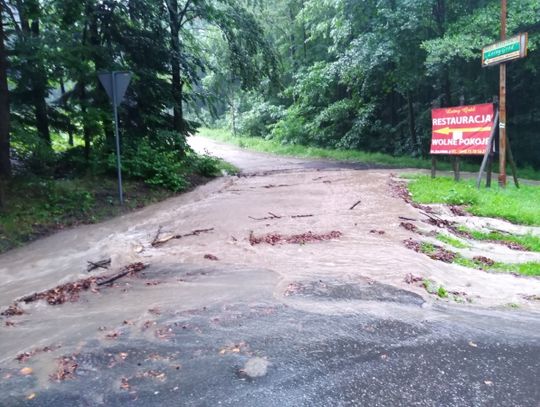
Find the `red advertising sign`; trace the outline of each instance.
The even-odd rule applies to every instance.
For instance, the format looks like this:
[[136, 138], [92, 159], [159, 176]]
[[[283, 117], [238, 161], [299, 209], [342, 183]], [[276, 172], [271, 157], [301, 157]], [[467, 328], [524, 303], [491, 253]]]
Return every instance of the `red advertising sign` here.
[[431, 154], [460, 155], [484, 155], [494, 123], [494, 111], [493, 104], [482, 104], [480, 105], [463, 106], [437, 109], [432, 110], [432, 135]]

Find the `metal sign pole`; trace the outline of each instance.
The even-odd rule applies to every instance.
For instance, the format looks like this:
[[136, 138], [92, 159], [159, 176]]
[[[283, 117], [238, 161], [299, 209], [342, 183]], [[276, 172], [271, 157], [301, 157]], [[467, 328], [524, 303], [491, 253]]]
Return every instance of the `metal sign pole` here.
[[[500, 66], [500, 86], [499, 109], [499, 130], [500, 128], [499, 137], [499, 185], [504, 188], [507, 182], [506, 169], [506, 121], [507, 117], [506, 112], [506, 63], [502, 63]], [[501, 0], [501, 40], [506, 40], [507, 20], [507, 0]]]
[[122, 183], [121, 163], [120, 152], [119, 128], [118, 121], [117, 97], [116, 76], [117, 72], [113, 70], [111, 77], [112, 84], [113, 106], [114, 113], [115, 131], [116, 150], [117, 160], [118, 185], [118, 189], [120, 204], [123, 205], [124, 203]]

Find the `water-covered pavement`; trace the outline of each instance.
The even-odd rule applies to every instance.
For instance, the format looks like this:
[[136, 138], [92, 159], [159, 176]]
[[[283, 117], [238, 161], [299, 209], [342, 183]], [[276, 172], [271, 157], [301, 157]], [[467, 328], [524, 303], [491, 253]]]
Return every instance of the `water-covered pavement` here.
[[[540, 402], [540, 319], [536, 304], [523, 298], [540, 292], [538, 280], [491, 274], [436, 262], [402, 246], [411, 233], [399, 226], [399, 216], [414, 218], [418, 212], [390, 193], [388, 170], [362, 171], [363, 166], [341, 168], [334, 162], [299, 160], [246, 152], [196, 137], [196, 148], [212, 150], [244, 170], [245, 176], [220, 179], [187, 194], [101, 224], [68, 230], [0, 256], [0, 305], [3, 310], [19, 297], [82, 278], [111, 273], [132, 262], [148, 263], [147, 269], [95, 289], [81, 292], [76, 301], [52, 306], [43, 301], [19, 304], [27, 313], [3, 318], [0, 330], [0, 405], [60, 406], [64, 405], [295, 406], [448, 406], [538, 406]], [[421, 286], [403, 281], [408, 273], [435, 280], [451, 290], [466, 293], [471, 302], [460, 304], [428, 295]], [[112, 257], [111, 270], [86, 273], [86, 261]], [[209, 231], [167, 240], [171, 236], [204, 229]], [[157, 236], [165, 242], [153, 246]]]

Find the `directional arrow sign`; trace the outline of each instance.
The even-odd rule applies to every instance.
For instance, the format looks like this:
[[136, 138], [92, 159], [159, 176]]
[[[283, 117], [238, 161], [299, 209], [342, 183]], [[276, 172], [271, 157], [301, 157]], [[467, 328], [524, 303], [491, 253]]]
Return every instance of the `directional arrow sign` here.
[[432, 132], [441, 134], [448, 135], [451, 133], [472, 133], [487, 132], [491, 131], [492, 127], [490, 126], [486, 126], [484, 127], [462, 128], [452, 128], [448, 127], [435, 130]]
[[493, 126], [494, 116], [493, 104], [483, 104], [481, 105], [463, 106], [438, 109], [432, 110], [432, 135], [431, 154], [462, 155], [484, 155]]
[[516, 59], [527, 57], [528, 33], [522, 33], [505, 40], [489, 45], [483, 48], [482, 53], [482, 66], [484, 67], [497, 65], [501, 63]]

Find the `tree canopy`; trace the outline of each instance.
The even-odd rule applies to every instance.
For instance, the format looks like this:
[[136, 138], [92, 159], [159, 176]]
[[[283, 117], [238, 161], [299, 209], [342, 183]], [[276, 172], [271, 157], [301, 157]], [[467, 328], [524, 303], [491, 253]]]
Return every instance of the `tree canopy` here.
[[[498, 70], [480, 67], [480, 49], [499, 37], [499, 0], [278, 0], [270, 2], [259, 0], [1, 0], [0, 56], [0, 177], [9, 178], [14, 163], [21, 163], [38, 173], [57, 172], [59, 153], [71, 164], [90, 169], [98, 159], [107, 161], [114, 143], [109, 101], [96, 76], [101, 71], [126, 70], [133, 72], [133, 80], [120, 113], [128, 171], [136, 156], [143, 149], [175, 151], [181, 158], [186, 150], [185, 138], [200, 125], [231, 126], [234, 132], [276, 139], [283, 143], [305, 144], [418, 156], [427, 155], [430, 137], [430, 111], [433, 106], [454, 106], [463, 98], [466, 103], [488, 102], [497, 94]], [[535, 0], [510, 1], [508, 33], [529, 32], [529, 57], [508, 65], [509, 130], [518, 162], [539, 168], [540, 88], [540, 3]], [[133, 175], [143, 170], [131, 168]]]

